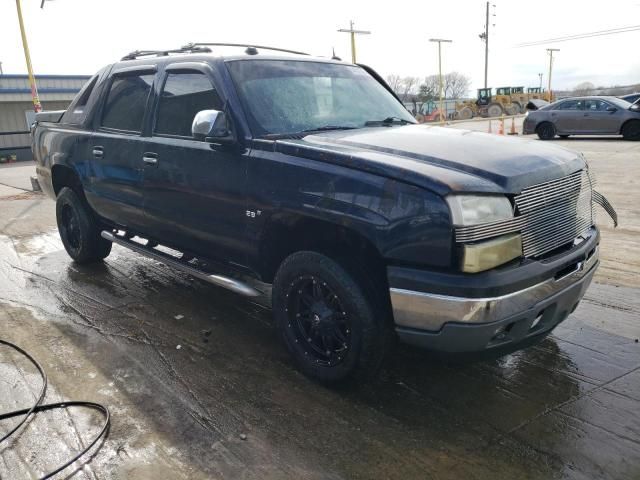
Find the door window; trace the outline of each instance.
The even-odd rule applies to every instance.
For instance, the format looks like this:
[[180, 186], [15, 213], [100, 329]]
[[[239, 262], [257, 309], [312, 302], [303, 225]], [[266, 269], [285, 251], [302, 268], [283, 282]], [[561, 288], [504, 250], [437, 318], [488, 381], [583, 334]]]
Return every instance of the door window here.
[[207, 76], [198, 72], [190, 72], [188, 73], [169, 73], [166, 80], [160, 99], [154, 133], [161, 135], [192, 137], [191, 127], [195, 116], [201, 110], [223, 110], [222, 102]]
[[611, 105], [606, 102], [601, 100], [586, 100], [585, 103], [585, 109], [588, 111], [602, 111], [600, 112], [606, 111], [606, 109]]
[[137, 133], [141, 132], [147, 99], [150, 92], [154, 77], [153, 73], [143, 75], [131, 75], [115, 77], [112, 81], [105, 105], [101, 124], [103, 127]]
[[582, 110], [584, 106], [584, 101], [580, 100], [569, 100], [560, 104], [557, 108], [559, 110]]

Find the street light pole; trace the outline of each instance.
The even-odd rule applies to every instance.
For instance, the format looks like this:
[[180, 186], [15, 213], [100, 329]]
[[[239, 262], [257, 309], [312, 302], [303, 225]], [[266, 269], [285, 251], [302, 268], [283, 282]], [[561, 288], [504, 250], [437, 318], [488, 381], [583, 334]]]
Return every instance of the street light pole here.
[[541, 92], [542, 90], [542, 85], [543, 73], [538, 73], [539, 77], [539, 86]]
[[16, 0], [16, 5], [21, 33], [23, 46], [31, 91], [34, 110], [37, 113], [41, 111], [42, 107], [39, 98], [35, 78], [33, 72], [29, 50], [22, 14], [20, 0]]
[[351, 19], [349, 29], [339, 29], [338, 32], [346, 33], [350, 34], [351, 45], [351, 49], [352, 63], [356, 65], [356, 51], [355, 34], [371, 34], [371, 31], [359, 30], [354, 30], [354, 23]]
[[441, 50], [441, 43], [452, 43], [452, 40], [442, 39], [429, 39], [430, 42], [438, 42], [438, 54], [439, 76], [439, 110], [440, 122], [442, 123], [444, 122], [443, 113], [443, 80], [442, 73]]
[[552, 100], [552, 92], [551, 88], [552, 80], [552, 76], [553, 56], [553, 52], [561, 51], [559, 50], [561, 49], [549, 48], [547, 50], [549, 53], [550, 58], [549, 59], [549, 64], [548, 85], [548, 90], [549, 100], [547, 101], [551, 102]]

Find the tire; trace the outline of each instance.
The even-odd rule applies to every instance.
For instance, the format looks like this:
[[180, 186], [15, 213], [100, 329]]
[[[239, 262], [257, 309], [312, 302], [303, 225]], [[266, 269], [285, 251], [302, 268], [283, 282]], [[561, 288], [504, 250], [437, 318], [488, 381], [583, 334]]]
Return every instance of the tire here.
[[550, 140], [554, 138], [556, 134], [556, 129], [554, 125], [550, 122], [541, 122], [536, 128], [536, 132], [538, 136], [541, 140]]
[[111, 251], [112, 243], [100, 237], [100, 230], [93, 214], [86, 203], [70, 188], [64, 186], [58, 194], [56, 202], [56, 216], [59, 233], [66, 251], [75, 262], [82, 264], [100, 261], [107, 257]]
[[623, 136], [623, 139], [632, 141], [636, 141], [640, 140], [640, 120], [631, 120], [624, 124], [621, 132]]
[[366, 276], [355, 274], [327, 256], [312, 251], [301, 251], [288, 256], [280, 266], [274, 280], [272, 298], [273, 310], [280, 335], [298, 367], [304, 374], [323, 383], [335, 383], [351, 380], [361, 381], [369, 379], [377, 374], [393, 337], [386, 321], [386, 309], [377, 303], [383, 297], [375, 292]]
[[458, 119], [467, 120], [472, 118], [473, 116], [473, 111], [470, 107], [466, 106], [457, 112], [457, 117]]
[[497, 103], [493, 103], [488, 106], [487, 111], [487, 115], [490, 117], [496, 117], [501, 116], [504, 112], [503, 106]]

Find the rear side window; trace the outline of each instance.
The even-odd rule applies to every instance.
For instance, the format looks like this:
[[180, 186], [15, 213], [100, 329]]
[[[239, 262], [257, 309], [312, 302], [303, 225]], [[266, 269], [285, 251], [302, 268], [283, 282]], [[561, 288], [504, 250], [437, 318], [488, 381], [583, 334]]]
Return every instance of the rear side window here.
[[222, 110], [222, 103], [215, 89], [206, 75], [196, 72], [184, 72], [182, 73], [172, 73], [168, 74], [160, 99], [158, 107], [157, 119], [154, 131], [155, 134], [185, 137], [192, 137], [191, 129], [194, 117], [200, 110]]
[[95, 75], [86, 83], [77, 95], [65, 113], [65, 114], [61, 122], [73, 124], [81, 124], [86, 117], [87, 113], [87, 105], [98, 79], [98, 75]]
[[153, 73], [143, 75], [135, 75], [119, 76], [114, 78], [111, 84], [104, 107], [101, 126], [109, 128], [131, 132], [141, 132], [147, 99], [149, 95], [154, 77]]

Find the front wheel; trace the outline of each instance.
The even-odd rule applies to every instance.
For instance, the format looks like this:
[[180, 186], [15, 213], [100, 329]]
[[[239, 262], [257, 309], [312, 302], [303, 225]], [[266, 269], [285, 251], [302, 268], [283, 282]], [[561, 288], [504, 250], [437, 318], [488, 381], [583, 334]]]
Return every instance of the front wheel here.
[[276, 275], [273, 286], [273, 308], [278, 328], [286, 346], [301, 370], [308, 376], [326, 383], [334, 383], [349, 379], [361, 380], [373, 377], [380, 368], [391, 335], [385, 325], [384, 308], [380, 308], [375, 294], [367, 285], [367, 279], [349, 271], [332, 259], [316, 252], [302, 251], [290, 255], [281, 265]]
[[544, 122], [537, 126], [536, 132], [538, 136], [541, 140], [550, 140], [554, 138], [556, 134], [556, 130], [554, 125], [549, 122]]
[[100, 236], [100, 232], [93, 214], [86, 203], [71, 189], [63, 186], [58, 195], [56, 201], [56, 216], [59, 233], [66, 251], [76, 263], [89, 263], [99, 261], [107, 257], [110, 253], [112, 244]]
[[624, 139], [627, 140], [637, 141], [640, 140], [640, 120], [632, 120], [625, 123], [622, 129], [622, 134]]

